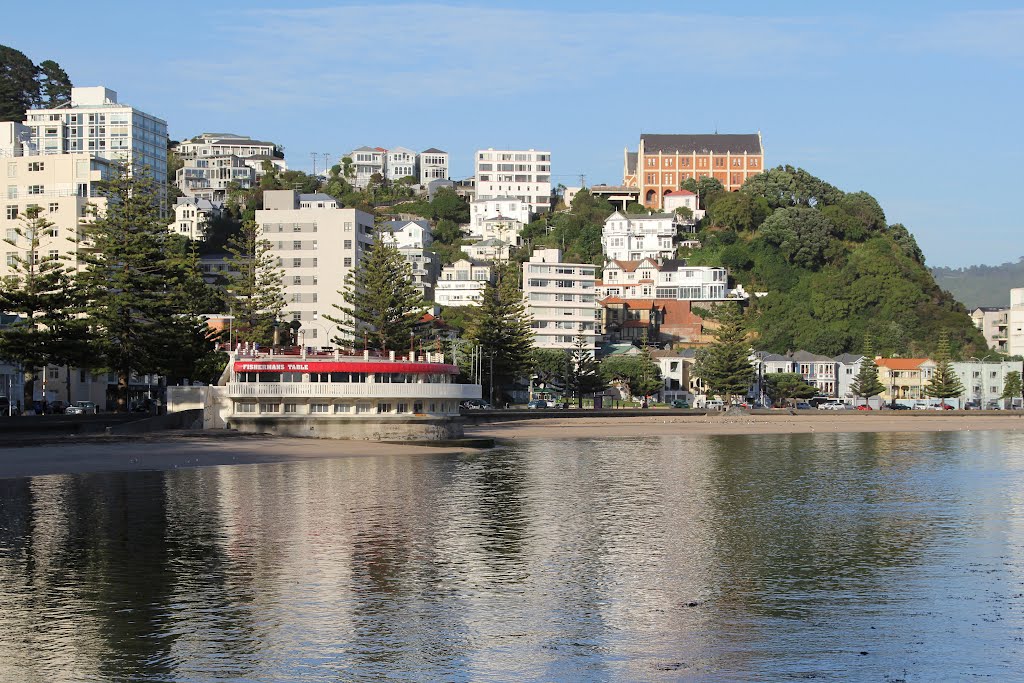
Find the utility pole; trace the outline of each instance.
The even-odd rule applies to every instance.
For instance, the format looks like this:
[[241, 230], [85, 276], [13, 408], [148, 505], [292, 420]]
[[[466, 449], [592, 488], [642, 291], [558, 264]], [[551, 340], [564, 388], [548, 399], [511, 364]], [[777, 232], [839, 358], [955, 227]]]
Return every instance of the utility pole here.
[[322, 152], [323, 160], [324, 165], [323, 165], [325, 176], [329, 169], [328, 162], [330, 154], [329, 152]]
[[580, 185], [581, 189], [586, 187], [586, 176], [585, 174], [581, 174], [579, 175]]
[[317, 152], [310, 152], [310, 156], [312, 157], [312, 173], [314, 176], [317, 175]]

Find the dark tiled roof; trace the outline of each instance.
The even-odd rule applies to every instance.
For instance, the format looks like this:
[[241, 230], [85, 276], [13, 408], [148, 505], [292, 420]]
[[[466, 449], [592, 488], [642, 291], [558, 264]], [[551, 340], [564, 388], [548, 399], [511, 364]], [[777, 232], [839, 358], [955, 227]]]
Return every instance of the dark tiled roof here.
[[433, 147], [423, 151], [424, 154], [429, 153], [445, 154], [447, 153], [442, 150]]
[[315, 201], [332, 202], [336, 201], [334, 197], [324, 193], [315, 193], [311, 194], [299, 194], [300, 202], [311, 202]]
[[762, 153], [760, 138], [758, 134], [641, 134], [645, 153], [694, 153], [705, 154], [713, 152], [720, 153], [743, 154], [743, 153], [758, 154]]
[[635, 174], [636, 172], [638, 153], [634, 152], [627, 152], [626, 157], [626, 168], [628, 174]]

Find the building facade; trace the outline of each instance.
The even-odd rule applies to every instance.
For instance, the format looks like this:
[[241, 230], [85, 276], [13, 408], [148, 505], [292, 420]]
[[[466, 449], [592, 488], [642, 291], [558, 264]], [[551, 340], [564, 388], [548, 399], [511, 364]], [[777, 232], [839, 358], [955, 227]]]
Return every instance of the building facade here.
[[438, 180], [449, 180], [449, 157], [448, 153], [436, 148], [430, 148], [420, 153], [418, 158], [419, 176], [419, 183], [424, 186]]
[[385, 177], [389, 180], [395, 181], [403, 178], [410, 177], [414, 178], [415, 182], [419, 184], [419, 155], [412, 150], [400, 146], [386, 150], [385, 159]]
[[386, 152], [385, 148], [363, 146], [354, 150], [347, 155], [352, 160], [353, 166], [352, 170], [353, 174], [351, 179], [353, 186], [359, 189], [364, 189], [369, 186], [372, 177], [376, 174], [384, 179], [386, 168]]
[[1024, 356], [1024, 288], [1015, 288], [1010, 290], [1010, 307], [1007, 313], [1007, 353], [1011, 355]]
[[595, 295], [595, 268], [592, 264], [568, 263], [561, 261], [561, 250], [537, 248], [523, 266], [523, 291], [537, 348], [573, 349], [577, 336], [582, 335], [588, 348], [593, 351], [596, 347], [597, 327], [600, 322], [601, 311]]
[[339, 208], [333, 197], [322, 194], [302, 195], [292, 190], [269, 190], [264, 193], [264, 209], [256, 211], [256, 220], [262, 237], [271, 243], [271, 252], [283, 270], [287, 305], [285, 315], [288, 321], [300, 321], [300, 339], [308, 346], [321, 346], [343, 333], [324, 316], [341, 317], [345, 303], [340, 293], [346, 277], [374, 242], [374, 217], [356, 209]]
[[246, 158], [257, 157], [277, 160], [280, 164], [275, 164], [284, 171], [284, 148], [276, 143], [252, 139], [251, 137], [227, 133], [204, 133], [181, 142], [175, 147], [175, 152], [184, 159], [208, 158], [228, 156], [236, 156], [240, 158]]
[[971, 317], [974, 324], [983, 333], [989, 349], [1003, 353], [1007, 353], [1008, 347], [1009, 309], [1000, 307], [979, 307], [971, 310]]
[[551, 209], [551, 155], [549, 151], [525, 150], [497, 150], [490, 148], [486, 150], [478, 150], [475, 155], [475, 199], [482, 200], [504, 197], [514, 197], [520, 199], [528, 208], [531, 214], [545, 213]]
[[229, 191], [234, 185], [243, 190], [253, 187], [257, 181], [257, 172], [240, 157], [233, 155], [183, 159], [183, 166], [176, 171], [174, 181], [179, 190], [186, 196], [209, 201], [224, 202]]
[[675, 219], [675, 215], [670, 213], [657, 213], [642, 215], [629, 215], [616, 211], [606, 219], [602, 231], [602, 247], [606, 260], [638, 260], [650, 258], [672, 259], [675, 253], [675, 243], [679, 228]]
[[462, 259], [450, 265], [445, 266], [440, 270], [435, 289], [435, 303], [440, 306], [478, 306], [486, 283], [491, 281], [493, 274], [493, 270], [490, 264]]
[[635, 158], [628, 150], [624, 152], [623, 184], [638, 187], [642, 203], [650, 209], [661, 209], [666, 193], [677, 190], [684, 180], [712, 177], [720, 181], [727, 191], [738, 190], [748, 178], [764, 171], [764, 157], [761, 134], [716, 134], [690, 135], [642, 134]]
[[610, 260], [604, 267], [603, 278], [596, 286], [599, 298], [614, 296], [630, 299], [655, 299], [717, 301], [725, 300], [735, 293], [728, 290], [728, 271], [722, 267], [688, 266], [685, 260], [644, 258], [639, 260]]
[[175, 220], [171, 227], [171, 231], [195, 241], [205, 241], [207, 237], [207, 229], [209, 222], [221, 216], [223, 211], [223, 203], [192, 197], [179, 197], [174, 208]]

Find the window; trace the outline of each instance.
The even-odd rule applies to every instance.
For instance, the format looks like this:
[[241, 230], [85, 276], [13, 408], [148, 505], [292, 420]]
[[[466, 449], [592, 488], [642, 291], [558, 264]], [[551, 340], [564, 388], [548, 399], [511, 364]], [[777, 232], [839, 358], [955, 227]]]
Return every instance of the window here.
[[292, 267], [302, 267], [302, 259], [300, 258], [293, 258], [292, 261]]
[[370, 412], [371, 408], [371, 404], [367, 403], [356, 403], [356, 414], [366, 414]]
[[45, 190], [44, 185], [29, 185], [28, 188], [28, 195], [40, 195], [44, 194]]
[[310, 414], [325, 414], [329, 412], [330, 408], [329, 404], [310, 404]]
[[281, 382], [303, 382], [303, 373], [299, 372], [285, 372], [281, 374]]
[[28, 165], [28, 171], [32, 172], [44, 171], [44, 162], [40, 161], [30, 162]]
[[10, 220], [16, 219], [18, 215], [18, 206], [14, 205], [8, 205], [6, 208], [6, 218]]
[[349, 232], [351, 232], [353, 228], [352, 226], [353, 226], [352, 222], [345, 222], [344, 225], [344, 231]]
[[293, 249], [296, 250], [301, 250], [302, 248], [302, 242], [297, 240], [293, 242]]
[[284, 413], [289, 414], [294, 414], [298, 413], [298, 404], [294, 403], [284, 403]]
[[302, 277], [300, 276], [293, 276], [293, 279], [292, 284], [295, 285], [301, 285], [302, 283]]
[[348, 239], [350, 240], [344, 240], [343, 247], [346, 249], [351, 249], [352, 247], [352, 240]]
[[256, 413], [257, 404], [249, 402], [240, 402], [235, 404], [235, 413]]
[[48, 212], [50, 213], [54, 213], [58, 211], [59, 209], [59, 204], [55, 202], [50, 202], [48, 205]]
[[399, 403], [398, 402], [396, 411], [399, 413], [407, 413], [409, 412], [408, 407], [409, 407], [407, 403]]
[[260, 403], [260, 413], [281, 413], [281, 403]]
[[334, 404], [334, 410], [335, 414], [346, 414], [352, 412], [352, 408], [351, 404]]
[[392, 411], [392, 405], [389, 403], [378, 403], [378, 414], [391, 413]]

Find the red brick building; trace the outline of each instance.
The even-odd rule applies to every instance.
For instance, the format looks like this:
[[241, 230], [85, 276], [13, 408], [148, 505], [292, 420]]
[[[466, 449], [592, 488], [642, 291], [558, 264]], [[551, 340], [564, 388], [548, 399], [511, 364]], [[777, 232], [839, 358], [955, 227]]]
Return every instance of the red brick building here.
[[718, 179], [728, 192], [738, 190], [746, 179], [765, 170], [761, 134], [716, 134], [689, 135], [642, 134], [637, 153], [624, 152], [623, 184], [639, 188], [640, 201], [649, 208], [661, 210], [664, 194], [677, 189], [684, 180], [711, 177]]

